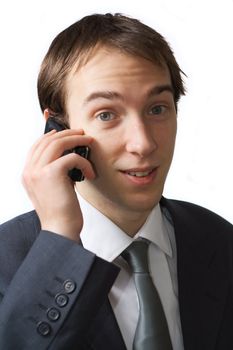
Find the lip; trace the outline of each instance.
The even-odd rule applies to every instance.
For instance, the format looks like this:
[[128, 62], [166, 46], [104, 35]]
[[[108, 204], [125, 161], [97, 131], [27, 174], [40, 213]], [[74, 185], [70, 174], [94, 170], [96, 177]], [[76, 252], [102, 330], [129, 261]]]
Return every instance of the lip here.
[[[152, 183], [157, 175], [158, 167], [151, 167], [149, 168], [135, 168], [129, 169], [122, 171], [121, 172], [125, 178], [126, 179], [131, 183], [137, 185], [148, 185]], [[148, 175], [139, 177], [132, 175], [128, 174], [130, 173], [134, 173], [135, 172], [144, 173], [148, 172]]]

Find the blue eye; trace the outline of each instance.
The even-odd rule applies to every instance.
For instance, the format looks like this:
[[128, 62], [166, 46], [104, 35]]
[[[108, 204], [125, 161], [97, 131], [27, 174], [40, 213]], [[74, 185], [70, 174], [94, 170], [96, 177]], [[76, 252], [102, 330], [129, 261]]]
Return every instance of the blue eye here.
[[160, 115], [161, 114], [165, 111], [165, 107], [161, 105], [157, 105], [157, 106], [152, 107], [150, 111], [150, 114], [156, 115]]
[[113, 119], [114, 117], [113, 113], [109, 112], [103, 112], [101, 113], [96, 117], [102, 121], [109, 121]]

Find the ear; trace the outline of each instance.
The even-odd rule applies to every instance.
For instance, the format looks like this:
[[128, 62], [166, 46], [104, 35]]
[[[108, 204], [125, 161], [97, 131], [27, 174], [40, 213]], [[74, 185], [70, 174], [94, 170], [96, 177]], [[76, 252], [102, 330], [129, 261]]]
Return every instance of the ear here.
[[48, 117], [49, 119], [50, 114], [49, 110], [50, 109], [46, 108], [43, 113], [45, 119], [47, 122]]

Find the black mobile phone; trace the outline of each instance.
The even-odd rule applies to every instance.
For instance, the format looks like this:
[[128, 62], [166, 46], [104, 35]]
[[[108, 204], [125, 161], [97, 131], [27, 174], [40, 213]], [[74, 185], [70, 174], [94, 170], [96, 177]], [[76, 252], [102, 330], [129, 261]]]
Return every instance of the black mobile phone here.
[[[53, 117], [49, 117], [46, 122], [44, 134], [54, 129], [58, 131], [61, 131], [67, 128], [59, 122]], [[63, 155], [65, 155], [73, 152], [74, 153], [78, 154], [83, 157], [87, 159], [88, 159], [89, 153], [89, 148], [86, 146], [78, 146], [70, 150], [66, 150]], [[84, 180], [84, 177], [80, 169], [74, 168], [68, 172], [68, 174], [72, 180], [72, 181], [76, 182], [78, 181], [79, 182]]]

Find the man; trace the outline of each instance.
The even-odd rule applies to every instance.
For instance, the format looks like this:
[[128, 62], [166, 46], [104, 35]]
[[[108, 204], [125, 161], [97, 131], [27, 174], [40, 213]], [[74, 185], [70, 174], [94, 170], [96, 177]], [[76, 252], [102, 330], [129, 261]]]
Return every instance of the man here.
[[[42, 64], [38, 82], [39, 99], [46, 121], [49, 117], [69, 128], [58, 133], [54, 130], [42, 136], [33, 146], [28, 156], [23, 175], [23, 182], [35, 209], [2, 225], [0, 231], [0, 263], [1, 269], [0, 290], [2, 298], [0, 306], [0, 349], [97, 349], [132, 349], [140, 311], [132, 271], [124, 258], [124, 251], [134, 241], [146, 240], [149, 244], [148, 258], [151, 276], [158, 292], [165, 315], [172, 347], [177, 350], [192, 350], [232, 349], [233, 345], [232, 226], [219, 216], [192, 204], [162, 198], [164, 184], [172, 159], [176, 134], [177, 103], [184, 90], [180, 69], [170, 48], [162, 36], [152, 29], [134, 19], [119, 15], [106, 14], [87, 16], [66, 29], [55, 38]], [[78, 146], [89, 146], [90, 158], [86, 159], [72, 152], [64, 155], [65, 151]], [[80, 169], [85, 177], [84, 181], [74, 183], [69, 176], [69, 171], [74, 168]]]

